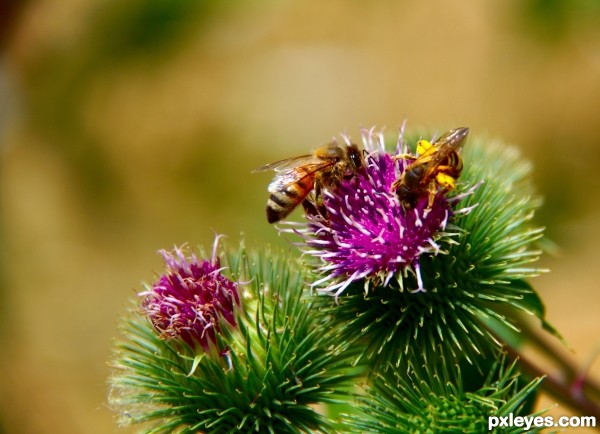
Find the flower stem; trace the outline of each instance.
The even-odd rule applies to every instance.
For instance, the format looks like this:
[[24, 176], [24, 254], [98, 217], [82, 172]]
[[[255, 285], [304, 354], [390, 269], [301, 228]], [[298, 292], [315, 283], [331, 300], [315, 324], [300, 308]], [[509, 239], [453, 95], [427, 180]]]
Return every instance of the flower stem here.
[[526, 336], [528, 341], [537, 348], [560, 367], [563, 373], [564, 378], [571, 382], [571, 386], [575, 392], [584, 392], [595, 396], [596, 399], [600, 400], [600, 384], [594, 379], [587, 376], [591, 365], [600, 348], [597, 348], [591, 356], [589, 362], [583, 367], [577, 365], [577, 363], [570, 358], [554, 344], [543, 334], [529, 323], [526, 322], [521, 325], [521, 330], [524, 336]]
[[549, 358], [559, 366], [559, 374], [549, 374], [535, 364], [527, 357], [523, 353], [501, 339], [488, 327], [488, 331], [498, 339], [504, 342], [504, 347], [510, 358], [518, 360], [523, 370], [533, 376], [546, 378], [541, 384], [541, 388], [557, 399], [581, 414], [587, 416], [593, 416], [600, 421], [600, 402], [593, 401], [590, 395], [600, 396], [597, 382], [587, 376], [586, 369], [579, 368], [576, 363], [563, 354], [534, 328], [526, 324], [521, 324], [521, 334]]

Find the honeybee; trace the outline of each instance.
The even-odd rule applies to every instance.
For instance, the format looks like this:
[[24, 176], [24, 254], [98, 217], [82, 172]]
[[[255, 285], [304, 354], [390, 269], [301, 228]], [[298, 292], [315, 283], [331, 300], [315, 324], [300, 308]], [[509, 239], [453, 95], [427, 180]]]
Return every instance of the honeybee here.
[[468, 128], [462, 127], [448, 131], [432, 143], [421, 139], [417, 144], [417, 156], [403, 154], [394, 158], [415, 160], [407, 166], [399, 179], [392, 184], [392, 191], [395, 190], [402, 205], [406, 209], [414, 209], [419, 199], [428, 195], [428, 210], [432, 205], [439, 186], [444, 191], [449, 191], [455, 189], [455, 182], [462, 172], [463, 163], [458, 153], [466, 141], [469, 132]]
[[[354, 143], [342, 147], [333, 142], [325, 146], [318, 148], [311, 154], [294, 157], [270, 163], [252, 171], [257, 172], [268, 170], [273, 170], [277, 173], [268, 187], [269, 197], [266, 208], [267, 219], [269, 223], [275, 223], [285, 218], [302, 202], [307, 211], [314, 212], [321, 208], [321, 189], [335, 189], [343, 179], [348, 179], [360, 170], [365, 167], [363, 153]], [[306, 197], [315, 189], [315, 204], [310, 202]]]

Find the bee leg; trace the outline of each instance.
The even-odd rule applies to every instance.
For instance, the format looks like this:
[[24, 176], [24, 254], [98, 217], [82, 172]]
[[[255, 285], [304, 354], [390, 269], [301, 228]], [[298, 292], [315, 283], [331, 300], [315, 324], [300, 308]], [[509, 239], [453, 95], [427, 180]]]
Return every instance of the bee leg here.
[[419, 140], [417, 143], [416, 155], [404, 153], [405, 154], [399, 154], [392, 157], [395, 162], [400, 159], [411, 160], [416, 160], [423, 156], [423, 155], [428, 154], [432, 155], [435, 150], [435, 147], [429, 141], [425, 140]]
[[397, 178], [392, 184], [389, 192], [392, 193], [397, 192], [397, 190], [401, 182], [401, 178]]
[[428, 188], [428, 192], [429, 192], [428, 196], [428, 200], [427, 209], [431, 209], [436, 195], [437, 193], [437, 185], [435, 180], [433, 180], [429, 183]]
[[445, 173], [441, 172], [436, 175], [436, 182], [445, 189], [447, 190], [451, 190], [455, 189], [455, 179], [451, 176]]
[[307, 198], [302, 201], [302, 205], [306, 215], [313, 216], [315, 216], [319, 214], [319, 212], [313, 200]]
[[400, 154], [392, 156], [392, 159], [395, 161], [403, 159], [406, 160], [416, 160], [418, 157], [414, 155], [404, 153], [406, 154]]
[[327, 218], [328, 213], [325, 206], [323, 202], [322, 190], [321, 183], [319, 182], [315, 182], [314, 193], [314, 203], [316, 211], [324, 218]]

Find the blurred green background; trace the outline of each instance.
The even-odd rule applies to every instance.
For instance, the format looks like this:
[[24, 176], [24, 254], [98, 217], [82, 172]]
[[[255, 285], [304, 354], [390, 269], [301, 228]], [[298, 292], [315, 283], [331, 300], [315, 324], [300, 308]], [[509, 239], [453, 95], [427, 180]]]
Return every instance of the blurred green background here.
[[[106, 402], [109, 348], [126, 301], [163, 269], [157, 250], [185, 243], [209, 246], [215, 232], [226, 234], [234, 246], [243, 235], [251, 247], [269, 243], [292, 249], [266, 222], [264, 211], [271, 174], [249, 174], [253, 168], [277, 159], [302, 154], [345, 131], [358, 140], [360, 126], [385, 126], [394, 133], [406, 115], [409, 129], [423, 127], [439, 131], [458, 126], [470, 126], [471, 134], [498, 137], [518, 145], [535, 166], [535, 181], [546, 202], [536, 219], [561, 249], [541, 262], [553, 271], [532, 281], [547, 304], [549, 320], [563, 332], [581, 363], [589, 359], [600, 335], [600, 215], [598, 171], [600, 160], [600, 3], [596, 0], [389, 1], [300, 0], [226, 3], [195, 0], [28, 0], [4, 0], [0, 6], [0, 171], [1, 183], [0, 262], [0, 433], [107, 433], [116, 429]], [[560, 405], [552, 413], [568, 414]], [[600, 376], [600, 361], [591, 368]]]

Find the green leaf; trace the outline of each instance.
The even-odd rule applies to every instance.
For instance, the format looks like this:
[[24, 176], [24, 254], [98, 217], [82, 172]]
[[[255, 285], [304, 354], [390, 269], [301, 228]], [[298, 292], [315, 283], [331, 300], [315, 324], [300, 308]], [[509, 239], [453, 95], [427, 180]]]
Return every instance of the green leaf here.
[[[545, 317], [545, 306], [542, 301], [537, 292], [530, 287], [531, 292], [525, 296], [525, 304], [541, 322], [542, 328], [561, 341], [564, 345], [568, 346], [568, 344], [562, 335], [558, 331], [558, 330], [547, 321]], [[522, 282], [523, 284], [529, 286], [528, 282]]]

